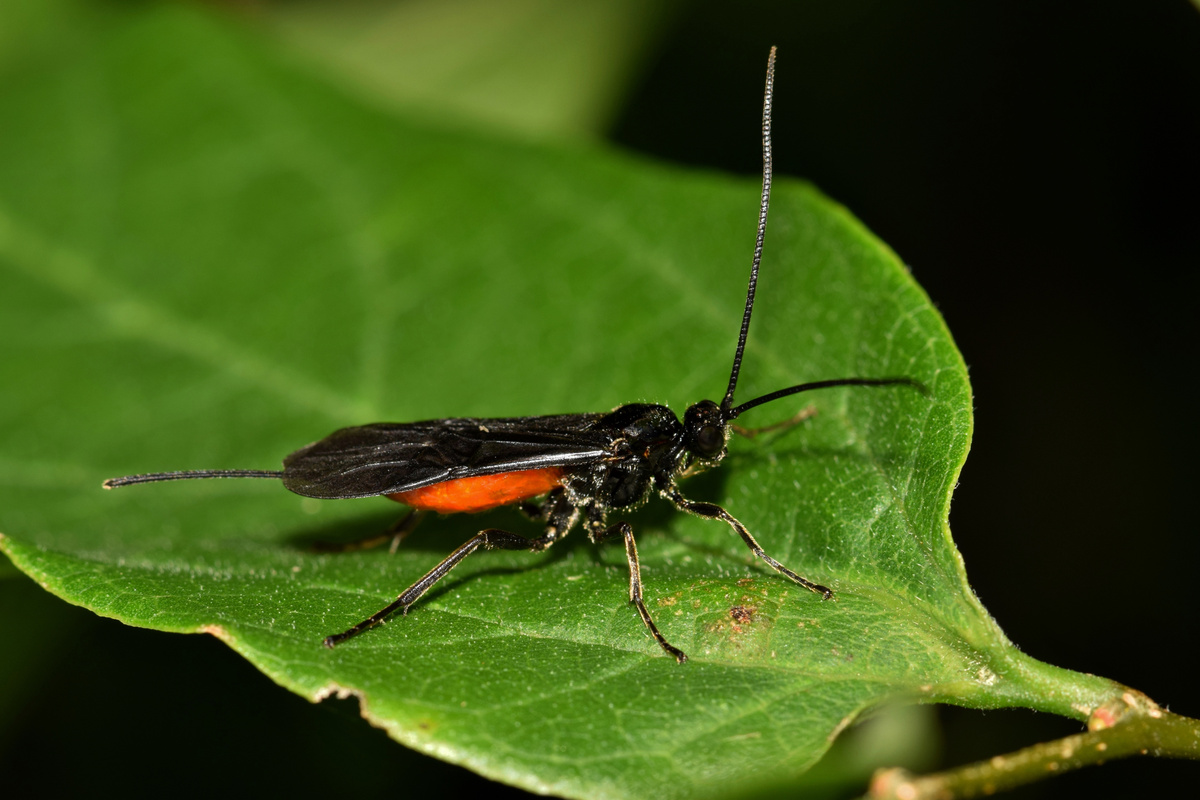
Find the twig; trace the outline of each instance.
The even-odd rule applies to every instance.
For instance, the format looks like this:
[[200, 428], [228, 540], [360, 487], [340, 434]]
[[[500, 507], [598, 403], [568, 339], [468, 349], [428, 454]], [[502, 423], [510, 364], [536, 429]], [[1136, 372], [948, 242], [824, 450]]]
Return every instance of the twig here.
[[988, 795], [1082, 767], [1129, 756], [1148, 755], [1159, 757], [1200, 759], [1200, 721], [1163, 710], [1146, 696], [1133, 690], [1126, 690], [1117, 698], [1099, 707], [1089, 716], [1087, 732], [1040, 744], [947, 771], [919, 777], [900, 769], [878, 770], [871, 783], [868, 797], [901, 800], [950, 800]]

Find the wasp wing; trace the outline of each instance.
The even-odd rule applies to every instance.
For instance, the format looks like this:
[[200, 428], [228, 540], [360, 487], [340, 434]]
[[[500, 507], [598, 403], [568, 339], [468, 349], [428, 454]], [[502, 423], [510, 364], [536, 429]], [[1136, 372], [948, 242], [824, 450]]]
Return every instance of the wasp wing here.
[[303, 496], [326, 499], [364, 497], [403, 492], [453, 479], [524, 470], [573, 466], [592, 462], [605, 455], [612, 435], [592, 428], [605, 414], [574, 414], [536, 417], [489, 419], [459, 418], [410, 423], [382, 423], [345, 428], [284, 458], [283, 484], [289, 490]]

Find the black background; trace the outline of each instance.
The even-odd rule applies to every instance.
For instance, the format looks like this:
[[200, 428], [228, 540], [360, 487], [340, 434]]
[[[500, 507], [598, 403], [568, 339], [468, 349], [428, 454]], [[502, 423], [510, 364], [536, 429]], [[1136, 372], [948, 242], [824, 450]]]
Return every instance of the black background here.
[[[847, 207], [898, 252], [944, 314], [971, 370], [977, 412], [975, 442], [952, 507], [951, 523], [975, 590], [1012, 639], [1034, 658], [1123, 681], [1182, 714], [1200, 716], [1193, 643], [1196, 524], [1192, 514], [1197, 438], [1192, 403], [1200, 232], [1200, 13], [1184, 0], [968, 3], [957, 0], [824, 0], [800, 3], [695, 3], [679, 6], [610, 135], [622, 147], [680, 162], [757, 175], [762, 72], [769, 45], [780, 47], [775, 112], [777, 174], [806, 177]], [[362, 723], [350, 702], [313, 705], [279, 690], [216, 640], [133, 630], [51, 600], [26, 581], [0, 581], [0, 602], [23, 602], [64, 637], [29, 685], [39, 688], [0, 732], [0, 772], [16, 797], [124, 788], [129, 793], [243, 791], [312, 794], [345, 790], [364, 795], [462, 791], [518, 795], [449, 765], [408, 754]], [[1077, 723], [1031, 712], [943, 709], [945, 767], [1080, 730]], [[1196, 764], [1139, 759], [1087, 770], [1023, 789], [1010, 797], [1121, 797], [1147, 789], [1161, 795], [1200, 778]], [[181, 698], [177, 687], [215, 685], [226, 691]], [[180, 756], [193, 766], [188, 783], [179, 786]]]

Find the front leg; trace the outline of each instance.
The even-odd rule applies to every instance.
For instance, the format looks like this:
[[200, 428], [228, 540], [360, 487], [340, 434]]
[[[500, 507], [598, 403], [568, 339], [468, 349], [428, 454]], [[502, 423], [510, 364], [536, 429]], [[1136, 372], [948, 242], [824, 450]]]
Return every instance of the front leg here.
[[787, 430], [816, 415], [817, 411], [816, 406], [810, 405], [800, 411], [792, 417], [782, 421], [756, 428], [747, 428], [731, 423], [730, 428], [736, 433], [744, 437], [752, 439], [761, 434], [781, 430]]
[[720, 519], [729, 524], [754, 554], [771, 566], [776, 571], [792, 580], [799, 585], [816, 593], [822, 595], [823, 599], [830, 599], [833, 595], [832, 591], [828, 588], [805, 579], [781, 564], [766, 553], [743, 524], [721, 507], [712, 503], [692, 501], [684, 497], [673, 483], [662, 483], [666, 487], [661, 489], [663, 495], [681, 510], [709, 519]]

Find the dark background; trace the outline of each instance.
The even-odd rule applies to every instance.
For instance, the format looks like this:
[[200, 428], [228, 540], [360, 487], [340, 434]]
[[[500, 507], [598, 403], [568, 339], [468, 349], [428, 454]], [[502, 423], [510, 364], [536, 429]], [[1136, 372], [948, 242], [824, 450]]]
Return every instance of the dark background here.
[[[777, 174], [807, 177], [848, 208], [899, 253], [942, 311], [971, 369], [977, 413], [975, 443], [954, 500], [951, 523], [975, 590], [1012, 639], [1034, 658], [1126, 682], [1180, 713], [1200, 716], [1193, 647], [1197, 526], [1190, 507], [1196, 480], [1196, 427], [1191, 406], [1200, 231], [1200, 13], [1184, 0], [970, 3], [959, 0], [820, 0], [809, 3], [687, 3], [669, 23], [610, 135], [618, 146], [685, 163], [757, 175], [762, 72], [769, 45], [780, 47], [775, 112]], [[81, 794], [95, 786], [178, 792], [181, 754], [194, 776], [181, 793], [266, 790], [273, 794], [348, 791], [365, 794], [467, 791], [519, 794], [449, 765], [401, 752], [343, 701], [313, 706], [280, 690], [214, 639], [138, 631], [56, 602], [25, 581], [0, 581], [0, 603], [22, 603], [62, 636], [29, 683], [45, 693], [28, 697], [0, 733], [0, 771], [14, 796]], [[1028, 711], [979, 712], [943, 709], [945, 767], [1078, 731], [1077, 723]], [[1011, 797], [1125, 796], [1147, 789], [1161, 795], [1200, 778], [1196, 764], [1142, 759], [1091, 769], [1011, 793]], [[178, 686], [227, 686], [225, 693], [180, 697]], [[113, 698], [103, 712], [88, 713], [98, 695]], [[71, 768], [52, 767], [48, 752]]]

